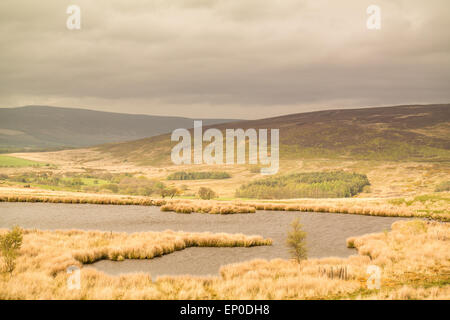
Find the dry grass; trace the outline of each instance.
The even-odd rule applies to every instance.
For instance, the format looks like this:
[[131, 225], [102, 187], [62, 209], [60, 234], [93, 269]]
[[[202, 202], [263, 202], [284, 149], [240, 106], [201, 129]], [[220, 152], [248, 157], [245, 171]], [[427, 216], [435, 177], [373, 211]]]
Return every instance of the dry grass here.
[[[352, 299], [449, 299], [450, 273], [450, 224], [420, 221], [399, 221], [393, 224], [391, 232], [367, 235], [349, 240], [358, 250], [359, 254], [346, 259], [332, 258], [307, 260], [300, 265], [292, 261], [278, 259], [270, 261], [256, 260], [221, 267], [220, 277], [194, 277], [190, 276], [160, 277], [153, 281], [148, 274], [134, 274], [118, 276], [109, 276], [90, 268], [83, 267], [81, 274], [81, 290], [67, 290], [65, 268], [72, 264], [81, 266], [81, 262], [91, 262], [99, 259], [148, 258], [182, 249], [190, 245], [258, 245], [271, 243], [259, 237], [247, 237], [240, 235], [193, 234], [172, 232], [131, 234], [73, 231], [26, 231], [16, 270], [12, 276], [1, 276], [0, 299], [36, 299], [49, 298], [72, 299]], [[367, 276], [366, 271], [368, 265], [376, 265], [382, 268], [381, 290], [367, 290], [366, 285]], [[322, 270], [345, 268], [347, 272], [346, 279], [331, 277]]]
[[0, 202], [7, 202], [56, 203], [79, 204], [121, 205], [160, 206], [162, 211], [171, 211], [179, 213], [190, 213], [194, 212], [214, 214], [252, 213], [256, 212], [255, 207], [244, 203], [237, 203], [226, 201], [202, 200], [160, 199], [153, 199], [148, 197], [108, 195], [67, 192], [58, 192], [34, 193], [20, 192], [24, 189], [12, 189], [13, 192], [6, 192], [7, 188], [0, 188], [0, 191], [4, 191], [2, 195], [0, 192]]
[[350, 199], [299, 199], [290, 201], [274, 202], [276, 201], [264, 202], [246, 202], [248, 206], [253, 206], [257, 210], [280, 211], [326, 212], [334, 213], [392, 217], [407, 217], [428, 218], [440, 221], [450, 221], [450, 213], [447, 207], [449, 201], [443, 201], [439, 210], [424, 210], [426, 204], [422, 203], [418, 203], [414, 206], [391, 203], [389, 199], [370, 199], [352, 198]]
[[[344, 259], [333, 258], [308, 260], [299, 266], [290, 262], [281, 260], [265, 261], [256, 261], [229, 266], [222, 268], [222, 278], [232, 280], [245, 279], [243, 289], [233, 288], [241, 291], [241, 298], [308, 299], [314, 298], [321, 299], [402, 299], [449, 298], [450, 276], [450, 225], [434, 222], [428, 222], [418, 221], [403, 221], [394, 223], [391, 232], [387, 233], [366, 235], [348, 240], [358, 249], [359, 255]], [[368, 290], [365, 283], [368, 276], [366, 272], [368, 265], [376, 265], [382, 268], [381, 290]], [[339, 270], [346, 269], [346, 280], [331, 276], [322, 270], [333, 270]], [[255, 289], [261, 278], [265, 282], [263, 286], [270, 289], [251, 292], [252, 285]]]
[[189, 213], [196, 212], [200, 213], [219, 214], [227, 214], [250, 213], [256, 213], [256, 208], [250, 205], [238, 203], [223, 202], [202, 200], [201, 201], [177, 200], [169, 202], [161, 207], [161, 211], [171, 211], [179, 213]]
[[[437, 185], [448, 178], [450, 167], [450, 162], [375, 161], [332, 159], [317, 159], [285, 160], [281, 159], [280, 164], [280, 174], [342, 170], [352, 172], [362, 173], [367, 175], [371, 184], [370, 193], [362, 194], [358, 197], [404, 197], [433, 192]], [[111, 155], [100, 153], [92, 149], [78, 149], [53, 152], [31, 153], [11, 154], [16, 157], [58, 165], [57, 172], [82, 172], [86, 169], [96, 170], [104, 169], [112, 173], [137, 172], [153, 179], [164, 179], [171, 173], [178, 171], [188, 171], [193, 170], [193, 166], [185, 165], [177, 166], [169, 165], [156, 167], [152, 166], [139, 166], [130, 162], [119, 161]], [[208, 187], [214, 190], [222, 197], [234, 197], [235, 191], [239, 186], [252, 180], [261, 178], [260, 174], [252, 171], [252, 166], [244, 165], [195, 165], [195, 171], [225, 171], [232, 175], [230, 179], [218, 180], [171, 181], [170, 184], [179, 188], [183, 185], [187, 185], [189, 189], [188, 193], [193, 193], [201, 187]], [[1, 169], [7, 173], [22, 172], [26, 169]]]
[[39, 202], [44, 203], [55, 203], [78, 204], [90, 204], [113, 205], [131, 205], [154, 206], [160, 206], [164, 205], [168, 202], [163, 199], [153, 199], [145, 197], [122, 196], [96, 195], [92, 196], [87, 194], [83, 195], [71, 195], [71, 196], [64, 194], [60, 196], [54, 194], [50, 195], [22, 195], [0, 195], [0, 202], [28, 202], [35, 203]]
[[[190, 247], [248, 247], [264, 245], [271, 245], [272, 239], [264, 239], [259, 236], [247, 236], [240, 234], [189, 233], [172, 231], [136, 233], [131, 234], [73, 230], [65, 231], [52, 231], [24, 230], [24, 238], [16, 268], [12, 275], [4, 274], [0, 279], [1, 284], [0, 299], [36, 299], [36, 294], [41, 298], [67, 297], [67, 289], [63, 280], [66, 275], [66, 269], [70, 266], [76, 266], [81, 267], [85, 264], [89, 264], [106, 259], [116, 261], [127, 259], [150, 259]], [[96, 274], [104, 280], [109, 277]], [[97, 272], [86, 270], [88, 275]], [[0, 234], [7, 231], [3, 229]], [[144, 280], [149, 276], [143, 276]], [[131, 275], [131, 279], [136, 277]]]
[[[151, 205], [167, 205], [164, 210], [186, 213], [193, 212], [230, 213], [249, 212], [266, 208], [266, 210], [298, 210], [314, 212], [332, 212], [369, 215], [429, 218], [442, 221], [450, 221], [450, 192], [438, 193], [445, 200], [435, 201], [420, 201], [409, 203], [414, 197], [425, 194], [433, 194], [437, 185], [447, 180], [450, 167], [448, 162], [437, 163], [415, 162], [363, 161], [315, 159], [303, 160], [282, 160], [280, 164], [280, 174], [287, 174], [297, 172], [313, 172], [341, 170], [366, 174], [371, 182], [370, 189], [354, 198], [336, 199], [296, 199], [280, 201], [238, 200], [234, 199], [235, 190], [242, 184], [261, 177], [258, 173], [252, 172], [251, 166], [240, 165], [232, 166], [215, 166], [201, 165], [195, 166], [195, 171], [225, 171], [231, 174], [232, 178], [221, 180], [165, 181], [172, 186], [186, 189], [183, 196], [194, 195], [200, 187], [211, 188], [220, 195], [222, 201], [203, 202], [194, 200], [175, 199], [171, 201], [132, 196], [108, 194], [92, 194], [77, 192], [61, 192], [45, 190], [8, 187], [6, 182], [0, 182], [0, 201], [30, 201], [72, 203]], [[113, 173], [138, 173], [152, 179], [164, 179], [171, 173], [182, 170], [192, 170], [191, 166], [169, 166], [163, 167], [137, 166], [130, 163], [117, 162], [112, 158], [96, 158], [96, 151], [85, 149], [56, 152], [21, 154], [16, 155], [28, 159], [58, 164], [57, 172], [83, 172], [88, 169], [93, 170], [101, 168]], [[23, 172], [23, 169], [2, 169], [1, 173]], [[406, 201], [395, 203], [399, 198]]]
[[422, 300], [450, 300], [450, 285], [443, 287], [419, 288], [407, 285], [391, 290], [387, 291], [381, 291], [377, 293], [365, 296], [359, 296], [358, 298], [369, 300]]
[[439, 193], [439, 200], [435, 200], [417, 201], [412, 203], [395, 201], [398, 199], [360, 198], [328, 199], [302, 199], [262, 201], [224, 200], [157, 199], [153, 199], [148, 197], [83, 193], [79, 192], [69, 192], [47, 191], [36, 189], [12, 188], [0, 187], [0, 202], [29, 202], [62, 203], [120, 205], [130, 205], [161, 206], [161, 211], [172, 211], [182, 213], [188, 213], [195, 212], [217, 214], [252, 213], [257, 210], [284, 211], [323, 212], [379, 216], [428, 218], [441, 221], [450, 221], [449, 203], [450, 199], [449, 193]]

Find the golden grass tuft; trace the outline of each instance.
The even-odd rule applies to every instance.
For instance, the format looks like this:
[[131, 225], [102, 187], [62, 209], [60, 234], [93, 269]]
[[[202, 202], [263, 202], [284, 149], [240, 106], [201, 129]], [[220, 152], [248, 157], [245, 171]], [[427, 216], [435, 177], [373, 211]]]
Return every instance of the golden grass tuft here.
[[431, 213], [424, 210], [418, 210], [405, 206], [399, 206], [389, 203], [385, 200], [381, 199], [372, 200], [360, 199], [300, 199], [296, 200], [290, 200], [277, 203], [273, 200], [271, 203], [263, 202], [245, 202], [241, 203], [237, 202], [237, 205], [243, 205], [244, 203], [249, 206], [253, 207], [257, 210], [276, 211], [284, 211], [321, 212], [375, 216], [392, 217], [407, 217], [428, 218], [440, 221], [450, 221], [450, 214], [447, 212]]
[[209, 200], [174, 199], [153, 199], [148, 197], [134, 196], [52, 192], [33, 190], [0, 188], [0, 202], [33, 202], [56, 203], [96, 204], [115, 205], [127, 205], [160, 206], [162, 211], [171, 211], [181, 213], [189, 213], [193, 212], [217, 214], [253, 213], [257, 210], [282, 211], [321, 212], [378, 216], [427, 218], [439, 221], [450, 221], [450, 213], [448, 209], [448, 197], [441, 196], [443, 200], [435, 201], [430, 197], [431, 201], [415, 201], [412, 205], [407, 202], [396, 203], [395, 199], [359, 198], [331, 199], [305, 199], [258, 201], [228, 200], [229, 201]]
[[196, 212], [200, 213], [217, 214], [230, 214], [251, 213], [255, 213], [257, 209], [253, 206], [251, 206], [244, 204], [238, 204], [232, 203], [222, 202], [211, 200], [199, 200], [195, 201], [189, 200], [169, 200], [165, 205], [161, 206], [161, 211], [171, 211], [179, 213], [189, 213]]
[[[264, 239], [259, 236], [246, 236], [242, 234], [225, 234], [173, 232], [174, 231], [134, 233], [133, 234], [75, 230], [59, 231], [24, 230], [24, 242], [17, 260], [17, 267], [11, 277], [7, 276], [0, 277], [0, 299], [34, 299], [36, 294], [44, 298], [53, 298], [53, 286], [57, 287], [57, 295], [66, 298], [71, 298], [71, 292], [67, 291], [63, 280], [66, 276], [66, 269], [70, 266], [81, 266], [105, 259], [116, 261], [127, 259], [150, 259], [190, 247], [248, 247], [273, 244], [271, 239]], [[87, 278], [95, 281], [99, 284], [108, 282], [109, 276], [84, 268], [83, 273]], [[150, 279], [149, 275], [133, 275], [125, 278], [120, 277], [121, 282], [129, 283], [141, 278]], [[8, 230], [1, 229], [0, 234], [4, 233]], [[117, 290], [111, 295], [117, 297]], [[99, 292], [105, 292], [105, 288], [101, 288]], [[94, 298], [97, 293], [91, 292]]]
[[[81, 270], [81, 290], [67, 290], [66, 283], [67, 279], [66, 268], [71, 265], [81, 266], [102, 259], [120, 260], [125, 259], [146, 259], [165, 254], [191, 246], [241, 246], [268, 245], [272, 241], [256, 236], [176, 232], [170, 231], [127, 234], [90, 231], [48, 231], [26, 230], [16, 269], [11, 276], [0, 276], [0, 299], [432, 299], [449, 297], [450, 275], [450, 224], [415, 220], [395, 222], [392, 226], [392, 231], [352, 238], [351, 242], [359, 254], [346, 259], [340, 258], [309, 259], [299, 264], [293, 261], [279, 259], [271, 260], [256, 260], [223, 266], [218, 277], [168, 276], [160, 277], [153, 281], [148, 274], [141, 273], [118, 276], [110, 276], [87, 267]], [[368, 265], [377, 265], [382, 269], [381, 290], [369, 290], [365, 284], [368, 276], [366, 272]], [[345, 277], [339, 272], [330, 271], [345, 269]]]

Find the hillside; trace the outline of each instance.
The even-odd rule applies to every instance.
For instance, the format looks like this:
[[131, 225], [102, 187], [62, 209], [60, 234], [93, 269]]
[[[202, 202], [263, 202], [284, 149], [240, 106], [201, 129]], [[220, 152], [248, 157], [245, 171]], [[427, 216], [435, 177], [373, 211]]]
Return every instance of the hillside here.
[[[324, 111], [294, 114], [278, 117], [259, 120], [237, 122], [213, 126], [220, 129], [231, 128], [280, 128], [280, 159], [320, 158], [343, 159], [375, 160], [450, 161], [450, 104], [444, 105], [417, 105]], [[121, 143], [101, 145], [92, 149], [117, 160], [130, 162], [140, 165], [169, 165], [171, 149], [176, 143], [170, 141], [170, 135], [166, 134], [149, 138]]]
[[[193, 120], [189, 118], [125, 114], [70, 108], [65, 108], [42, 106], [27, 106], [15, 108], [0, 108], [0, 152], [53, 149], [68, 147], [81, 147], [90, 146], [112, 142], [118, 142], [138, 139], [158, 135], [169, 132], [176, 128], [192, 126]], [[227, 119], [205, 119], [204, 123], [213, 124], [232, 121]]]

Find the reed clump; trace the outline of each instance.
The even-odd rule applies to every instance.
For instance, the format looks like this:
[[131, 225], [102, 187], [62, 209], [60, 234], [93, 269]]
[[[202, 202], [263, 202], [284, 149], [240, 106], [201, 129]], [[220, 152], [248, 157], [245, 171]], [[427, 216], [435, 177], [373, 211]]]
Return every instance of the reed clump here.
[[[118, 261], [129, 259], [150, 259], [190, 247], [249, 247], [272, 244], [272, 240], [263, 238], [259, 236], [248, 236], [241, 234], [231, 234], [221, 233], [215, 234], [207, 232], [201, 233], [173, 232], [175, 231], [132, 233], [134, 234], [93, 231], [69, 230], [44, 231], [35, 230], [23, 230], [23, 246], [20, 251], [17, 275], [25, 271], [29, 272], [44, 271], [54, 278], [58, 273], [63, 272], [70, 266], [76, 266], [81, 267], [85, 264], [90, 264], [103, 259]], [[4, 229], [0, 229], [0, 236], [8, 232]]]
[[0, 202], [20, 202], [43, 203], [55, 203], [78, 204], [89, 204], [112, 205], [131, 205], [154, 206], [160, 206], [166, 203], [166, 201], [161, 199], [154, 199], [139, 197], [130, 197], [124, 198], [120, 197], [96, 196], [57, 196], [39, 195], [35, 196], [31, 195], [10, 195], [8, 196], [0, 196]]
[[[73, 251], [73, 258], [83, 264], [89, 264], [97, 261], [106, 259], [115, 261], [127, 259], [150, 259], [181, 250], [190, 247], [249, 247], [272, 244], [272, 239], [264, 239], [259, 236], [246, 236], [242, 234], [234, 234], [190, 233], [166, 231], [167, 232], [161, 232], [137, 233], [129, 235], [125, 234], [109, 234], [109, 236], [101, 232], [87, 235], [89, 237], [101, 237], [100, 239], [107, 237], [108, 241], [103, 242], [101, 246], [97, 247]], [[73, 231], [69, 234], [73, 237], [76, 233]], [[84, 233], [82, 230], [79, 234], [81, 238]]]
[[180, 213], [190, 213], [194, 212], [212, 214], [232, 214], [251, 213], [255, 213], [257, 209], [253, 206], [249, 206], [244, 204], [237, 204], [224, 202], [212, 201], [194, 201], [184, 200], [186, 201], [178, 200], [180, 201], [174, 200], [176, 201], [169, 202], [161, 207], [161, 211], [170, 211]]
[[[300, 199], [281, 201], [269, 201], [271, 202], [232, 200], [228, 201], [210, 200], [168, 199], [153, 198], [137, 196], [85, 194], [72, 193], [63, 196], [56, 192], [45, 194], [14, 194], [2, 192], [0, 196], [0, 202], [30, 202], [82, 204], [127, 205], [160, 206], [162, 211], [169, 211], [183, 213], [195, 212], [217, 214], [253, 213], [257, 210], [276, 211], [328, 212], [333, 213], [377, 216], [426, 218], [446, 222], [450, 222], [450, 212], [448, 208], [448, 199], [443, 197], [443, 200], [431, 202], [423, 200], [410, 203], [406, 201], [398, 202], [388, 199], [367, 199], [361, 198], [339, 199]], [[25, 192], [20, 189], [16, 189]]]
[[368, 201], [364, 204], [363, 199], [358, 199], [358, 201], [341, 201], [323, 200], [321, 205], [319, 201], [311, 200], [298, 200], [287, 203], [269, 203], [247, 202], [246, 204], [253, 207], [257, 210], [274, 211], [289, 211], [312, 212], [323, 212], [343, 214], [353, 214], [373, 216], [396, 217], [408, 217], [427, 218], [435, 220], [448, 222], [450, 220], [450, 216], [449, 212], [432, 212], [405, 207], [392, 205], [379, 200], [375, 203]]
[[[295, 261], [278, 259], [268, 261], [260, 259], [223, 266], [218, 277], [164, 276], [152, 280], [149, 274], [140, 273], [117, 276], [109, 276], [86, 265], [102, 259], [120, 260], [127, 259], [147, 259], [194, 246], [249, 246], [271, 244], [270, 240], [255, 236], [175, 232], [171, 231], [136, 233], [132, 234], [74, 230], [56, 231], [23, 230], [23, 243], [17, 258], [17, 265], [11, 276], [0, 278], [0, 299], [354, 299], [448, 299], [450, 279], [450, 224], [415, 220], [394, 222], [391, 232], [371, 234], [353, 238], [352, 242], [359, 254], [346, 258], [334, 258], [310, 259], [303, 261], [301, 267]], [[81, 267], [81, 290], [67, 290], [67, 267], [73, 265]], [[366, 272], [369, 265], [375, 265], [381, 268], [381, 290], [367, 289], [368, 276]], [[8, 230], [0, 230], [0, 234], [5, 234]]]

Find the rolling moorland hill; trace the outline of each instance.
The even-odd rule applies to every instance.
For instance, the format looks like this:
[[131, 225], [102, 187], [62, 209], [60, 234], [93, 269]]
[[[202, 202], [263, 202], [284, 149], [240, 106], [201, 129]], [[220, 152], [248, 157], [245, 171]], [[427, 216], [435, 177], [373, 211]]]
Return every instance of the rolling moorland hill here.
[[[222, 130], [229, 128], [280, 128], [280, 159], [319, 158], [373, 160], [450, 161], [450, 104], [444, 105], [415, 105], [323, 111], [294, 114], [267, 119], [236, 122], [212, 126]], [[109, 144], [93, 147], [95, 151], [100, 152], [107, 156], [141, 165], [171, 165], [170, 158], [171, 149], [177, 142], [170, 142], [170, 134], [121, 143]], [[205, 125], [203, 130], [209, 128]]]
[[[42, 106], [27, 106], [15, 108], [0, 108], [0, 152], [12, 152], [54, 149], [70, 147], [82, 147], [114, 142], [118, 142], [139, 139], [167, 133], [179, 127], [191, 127], [193, 123], [192, 119], [180, 117], [154, 116], [126, 114], [79, 109]], [[221, 119], [205, 119], [204, 123], [211, 124], [223, 123], [237, 120]]]

